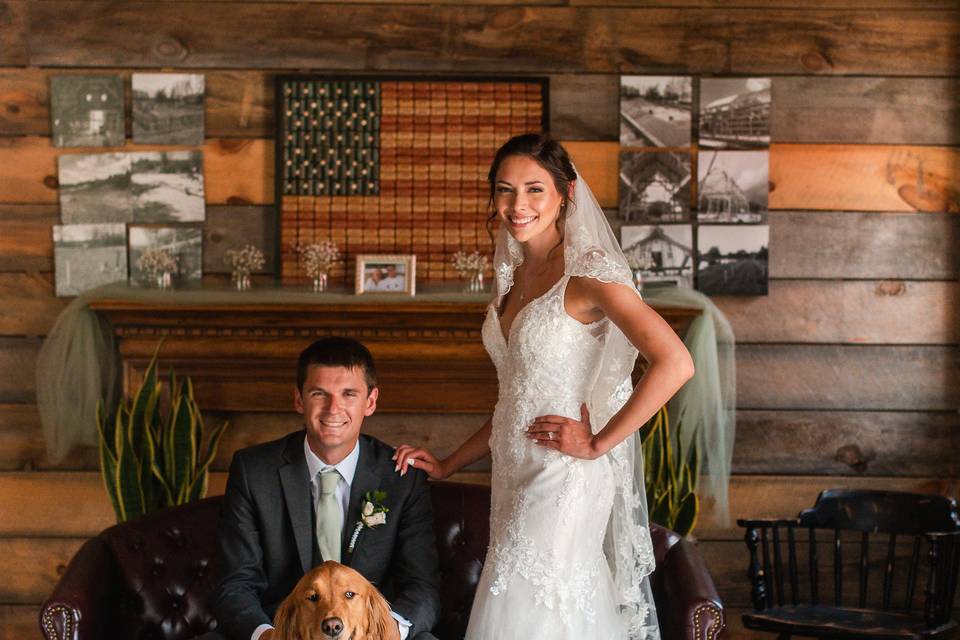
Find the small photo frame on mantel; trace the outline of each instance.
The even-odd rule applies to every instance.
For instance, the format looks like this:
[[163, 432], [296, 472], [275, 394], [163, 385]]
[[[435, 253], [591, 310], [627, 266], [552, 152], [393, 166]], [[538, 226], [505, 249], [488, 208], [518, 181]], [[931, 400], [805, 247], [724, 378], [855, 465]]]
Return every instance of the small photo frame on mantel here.
[[356, 258], [355, 294], [374, 293], [393, 293], [415, 296], [416, 266], [416, 255], [388, 254], [358, 254]]

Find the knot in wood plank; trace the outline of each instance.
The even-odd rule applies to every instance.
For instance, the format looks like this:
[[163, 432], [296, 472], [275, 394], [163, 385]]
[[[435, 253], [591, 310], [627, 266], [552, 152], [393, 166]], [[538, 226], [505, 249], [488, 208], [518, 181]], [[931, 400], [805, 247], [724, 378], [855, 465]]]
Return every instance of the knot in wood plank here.
[[825, 49], [822, 47], [808, 52], [802, 55], [800, 59], [801, 66], [808, 71], [815, 72], [832, 71], [834, 66], [833, 62]]
[[151, 46], [151, 51], [152, 55], [162, 62], [179, 62], [185, 60], [188, 54], [188, 48], [179, 40], [173, 36], [167, 34], [163, 34], [156, 37]]
[[529, 12], [526, 8], [518, 7], [497, 11], [489, 22], [489, 26], [496, 30], [509, 30], [523, 25], [527, 20], [527, 15]]
[[867, 470], [868, 464], [876, 458], [876, 453], [871, 450], [863, 451], [857, 444], [848, 444], [838, 448], [835, 455], [835, 460], [842, 463], [846, 464], [859, 473], [863, 473]]
[[906, 282], [899, 280], [885, 280], [877, 283], [875, 291], [878, 296], [898, 296], [903, 295], [906, 291]]

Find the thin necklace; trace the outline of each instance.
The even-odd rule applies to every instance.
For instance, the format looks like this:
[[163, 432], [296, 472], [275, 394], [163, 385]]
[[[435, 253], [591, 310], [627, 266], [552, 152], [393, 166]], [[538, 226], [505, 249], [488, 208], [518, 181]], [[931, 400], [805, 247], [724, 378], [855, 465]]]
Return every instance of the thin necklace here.
[[[523, 302], [526, 298], [528, 279], [525, 270], [524, 272], [520, 289], [520, 301]], [[544, 261], [543, 265], [537, 269], [534, 273], [531, 273], [531, 277], [535, 275], [541, 275], [547, 271], [551, 265], [550, 259]], [[527, 266], [529, 266], [528, 262]]]

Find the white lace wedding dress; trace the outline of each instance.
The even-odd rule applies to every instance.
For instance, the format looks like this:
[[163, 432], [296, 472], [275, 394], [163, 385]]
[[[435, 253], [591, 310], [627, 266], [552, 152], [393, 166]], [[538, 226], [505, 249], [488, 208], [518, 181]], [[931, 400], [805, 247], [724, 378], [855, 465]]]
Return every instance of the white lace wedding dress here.
[[[482, 329], [483, 342], [495, 365], [499, 382], [499, 399], [493, 415], [491, 440], [492, 468], [491, 540], [466, 634], [467, 640], [554, 640], [591, 638], [608, 640], [659, 638], [646, 576], [653, 567], [653, 559], [648, 530], [643, 528], [633, 541], [642, 551], [644, 569], [634, 574], [635, 583], [628, 590], [616, 587], [603, 547], [618, 487], [613, 467], [618, 462], [613, 452], [592, 461], [577, 459], [538, 445], [526, 437], [526, 430], [536, 416], [552, 414], [581, 419], [580, 409], [598, 376], [608, 319], [586, 325], [566, 314], [563, 300], [569, 276], [563, 276], [547, 293], [529, 302], [517, 315], [505, 339], [494, 302], [490, 305]], [[623, 590], [633, 606], [629, 611], [619, 604], [624, 601]], [[620, 564], [634, 564], [630, 557]]]

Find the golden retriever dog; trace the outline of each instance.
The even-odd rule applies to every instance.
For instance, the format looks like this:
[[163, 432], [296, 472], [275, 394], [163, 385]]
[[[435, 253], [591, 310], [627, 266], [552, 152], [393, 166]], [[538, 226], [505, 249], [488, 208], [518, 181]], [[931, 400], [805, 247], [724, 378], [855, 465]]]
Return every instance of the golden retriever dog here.
[[334, 561], [327, 561], [305, 574], [277, 610], [274, 621], [275, 631], [273, 637], [278, 640], [389, 640], [399, 635], [396, 621], [391, 617], [388, 603], [376, 588], [357, 571]]

